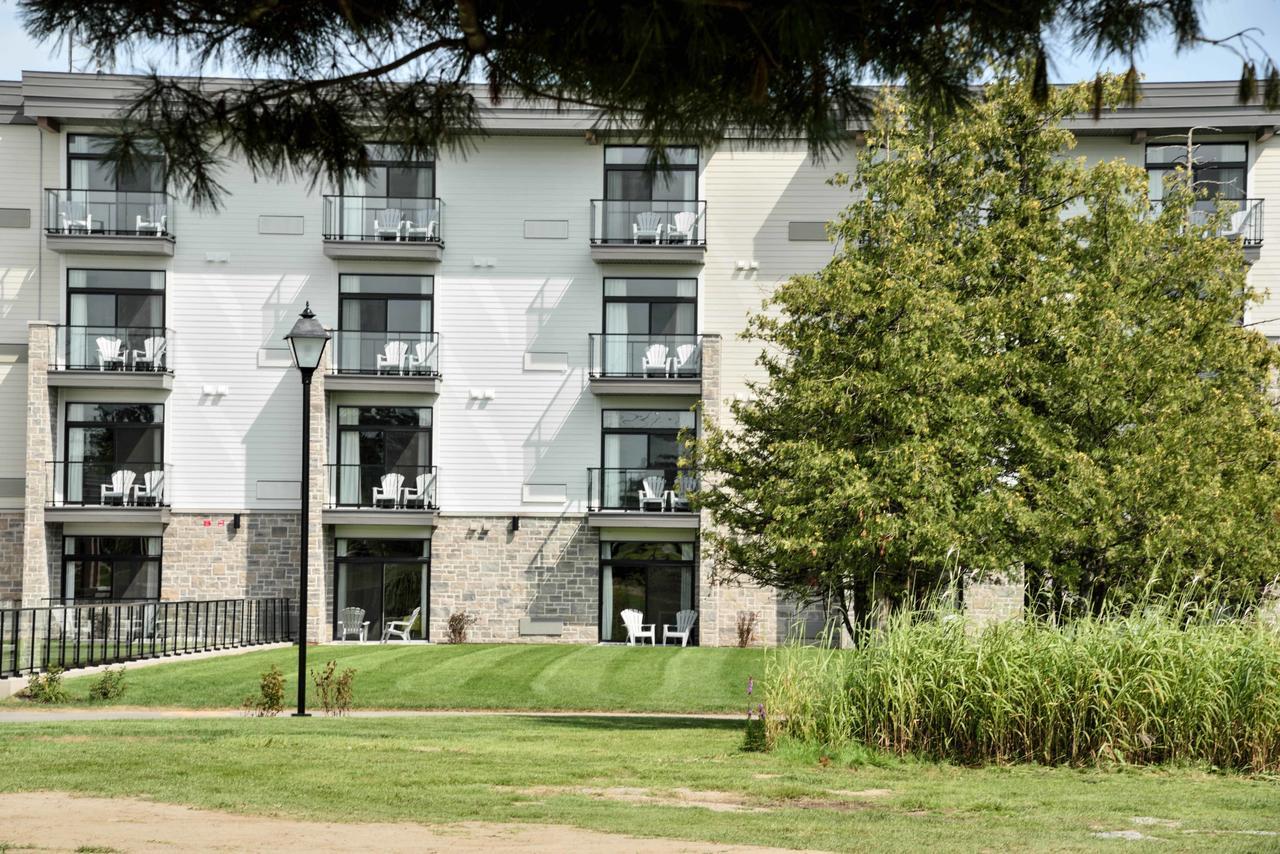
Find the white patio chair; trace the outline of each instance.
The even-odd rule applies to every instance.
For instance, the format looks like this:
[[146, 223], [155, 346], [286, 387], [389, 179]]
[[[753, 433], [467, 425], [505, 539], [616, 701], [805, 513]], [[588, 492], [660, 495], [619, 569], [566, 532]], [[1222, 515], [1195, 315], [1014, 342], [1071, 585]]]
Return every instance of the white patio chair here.
[[659, 371], [663, 377], [668, 376], [670, 365], [668, 355], [669, 351], [667, 346], [663, 344], [651, 344], [642, 355], [642, 374], [647, 378], [652, 371]]
[[143, 473], [143, 483], [134, 487], [134, 503], [140, 505], [152, 505], [159, 506], [163, 503], [164, 493], [164, 471], [158, 469]]
[[1231, 214], [1228, 224], [1221, 235], [1230, 238], [1238, 238], [1244, 233], [1251, 217], [1254, 209], [1253, 207], [1246, 207]]
[[675, 213], [672, 217], [672, 222], [666, 228], [667, 242], [682, 242], [686, 244], [696, 243], [696, 232], [699, 215], [693, 212], [683, 211]]
[[128, 622], [125, 628], [126, 644], [131, 644], [135, 641], [148, 639], [155, 636], [157, 612], [157, 605], [149, 604], [140, 607], [122, 608], [117, 610], [118, 618]]
[[633, 235], [633, 242], [639, 243], [643, 240], [656, 243], [661, 241], [663, 227], [662, 222], [662, 215], [656, 212], [648, 211], [638, 213], [632, 227]]
[[418, 240], [427, 241], [438, 240], [437, 232], [438, 224], [438, 220], [433, 219], [425, 221], [420, 226], [413, 220], [405, 220], [404, 236], [406, 240]]
[[365, 613], [364, 609], [352, 606], [344, 608], [340, 611], [337, 632], [339, 640], [345, 641], [350, 634], [355, 634], [360, 642], [367, 642], [367, 631], [371, 621], [364, 620]]
[[149, 206], [145, 218], [141, 215], [137, 215], [135, 219], [135, 231], [141, 234], [150, 232], [158, 236], [165, 235], [167, 227], [167, 215], [161, 206], [157, 215], [157, 207]]
[[406, 620], [386, 621], [381, 639], [384, 644], [393, 636], [404, 641], [410, 640], [410, 633], [421, 612], [421, 607], [417, 607]]
[[99, 366], [100, 371], [104, 371], [111, 365], [118, 365], [123, 369], [125, 361], [124, 344], [119, 338], [105, 336], [96, 338]]
[[382, 503], [390, 502], [394, 506], [398, 503], [404, 479], [403, 475], [396, 473], [389, 473], [382, 476], [381, 481], [381, 486], [375, 486], [372, 490], [372, 502], [375, 507]]
[[640, 510], [646, 510], [648, 505], [657, 504], [657, 508], [660, 512], [665, 509], [664, 489], [665, 479], [660, 473], [646, 477], [642, 480], [639, 495]]
[[699, 345], [692, 343], [677, 345], [675, 352], [672, 373], [678, 376], [686, 365], [690, 366], [689, 374], [695, 373], [697, 368], [697, 358], [699, 351]]
[[143, 350], [132, 350], [130, 356], [134, 370], [138, 369], [144, 363], [149, 371], [162, 370], [167, 347], [166, 338], [159, 336], [144, 338], [143, 345]]
[[663, 642], [665, 646], [671, 638], [680, 638], [682, 647], [686, 647], [693, 627], [696, 622], [698, 614], [697, 610], [682, 610], [677, 613], [675, 625], [663, 625]]
[[408, 350], [408, 344], [402, 341], [390, 341], [384, 347], [384, 353], [376, 355], [376, 369], [379, 374], [388, 369], [403, 373], [405, 360]]
[[79, 231], [88, 232], [92, 231], [92, 220], [87, 203], [80, 202], [67, 202], [60, 214], [63, 233], [70, 233]]
[[676, 478], [672, 494], [672, 502], [671, 506], [673, 511], [677, 510], [688, 511], [690, 507], [689, 497], [697, 488], [697, 478], [690, 475], [681, 475]]
[[620, 613], [628, 634], [627, 644], [634, 646], [637, 640], [642, 640], [647, 637], [652, 645], [656, 645], [655, 624], [643, 624], [643, 613], [634, 609], [625, 609]]
[[394, 208], [385, 208], [375, 212], [373, 224], [373, 240], [380, 240], [386, 235], [391, 235], [397, 241], [401, 240], [402, 230], [402, 213], [400, 209]]
[[100, 488], [100, 503], [105, 505], [118, 498], [121, 504], [129, 503], [132, 487], [136, 476], [135, 472], [128, 470], [117, 470], [111, 476], [109, 484], [102, 484]]
[[414, 352], [407, 356], [406, 373], [430, 373], [429, 369], [434, 360], [435, 343], [419, 342], [414, 345]]
[[436, 477], [434, 473], [417, 474], [414, 487], [405, 487], [402, 491], [402, 505], [408, 507], [420, 503], [424, 509], [433, 505], [434, 482]]

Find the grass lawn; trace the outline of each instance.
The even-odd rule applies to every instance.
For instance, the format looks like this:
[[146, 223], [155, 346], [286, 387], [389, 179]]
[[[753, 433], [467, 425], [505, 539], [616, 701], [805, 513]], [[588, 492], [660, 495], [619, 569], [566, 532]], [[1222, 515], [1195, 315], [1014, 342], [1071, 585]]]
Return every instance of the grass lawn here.
[[[949, 850], [1093, 850], [1132, 843], [1096, 838], [1096, 832], [1129, 831], [1164, 840], [1159, 850], [1274, 850], [1280, 843], [1280, 781], [1190, 770], [1054, 770], [1032, 767], [968, 769], [850, 754], [824, 764], [816, 753], [786, 746], [770, 754], [741, 754], [741, 724], [725, 720], [444, 717], [425, 719], [235, 719], [8, 725], [0, 730], [0, 791], [54, 790], [102, 796], [135, 796], [227, 811], [353, 822], [374, 820], [443, 823], [469, 820], [554, 823], [636, 835], [839, 850], [901, 851], [942, 844]], [[675, 804], [697, 802], [709, 792], [738, 811]], [[8, 839], [0, 826], [0, 843], [33, 844], [40, 840]]]
[[[472, 709], [685, 712], [743, 712], [747, 675], [761, 676], [765, 650], [728, 648], [630, 648], [621, 646], [547, 645], [350, 645], [317, 646], [308, 650], [308, 668], [319, 668], [332, 658], [341, 667], [356, 667], [355, 707], [366, 709]], [[125, 694], [115, 705], [154, 707], [238, 708], [246, 695], [257, 692], [260, 674], [274, 663], [285, 673], [290, 701], [295, 693], [296, 647], [129, 669]], [[65, 684], [76, 702], [86, 702], [90, 677], [67, 678]]]

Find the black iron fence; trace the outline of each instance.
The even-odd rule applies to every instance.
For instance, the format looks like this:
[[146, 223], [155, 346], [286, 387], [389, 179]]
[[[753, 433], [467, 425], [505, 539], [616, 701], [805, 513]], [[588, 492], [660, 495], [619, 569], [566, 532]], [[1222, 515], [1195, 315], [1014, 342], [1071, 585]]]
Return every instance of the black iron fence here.
[[128, 236], [170, 237], [174, 234], [173, 215], [168, 196], [165, 192], [71, 189], [47, 189], [45, 227], [49, 234], [90, 234]]
[[94, 604], [70, 604], [0, 610], [0, 678], [57, 668], [70, 669], [280, 642], [292, 641], [295, 636], [289, 598], [262, 598], [160, 602], [156, 601]]
[[702, 371], [702, 335], [624, 334], [591, 334], [589, 336], [589, 373], [590, 377], [611, 378], [691, 379], [700, 378]]
[[625, 244], [667, 246], [675, 245], [702, 246], [706, 245], [706, 202], [701, 200], [597, 200], [591, 200], [591, 244]]
[[698, 479], [695, 473], [673, 467], [649, 467], [645, 468], [588, 468], [588, 510], [593, 511], [661, 512], [691, 512], [690, 498], [698, 488]]
[[323, 196], [323, 237], [328, 240], [417, 242], [442, 243], [443, 202], [437, 198], [406, 197]]

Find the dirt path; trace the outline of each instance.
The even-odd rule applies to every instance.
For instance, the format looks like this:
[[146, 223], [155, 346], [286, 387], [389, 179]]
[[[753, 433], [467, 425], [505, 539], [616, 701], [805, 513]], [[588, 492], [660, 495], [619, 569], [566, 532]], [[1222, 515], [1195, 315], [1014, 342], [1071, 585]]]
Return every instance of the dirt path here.
[[[0, 723], [39, 723], [132, 720], [194, 719], [203, 718], [245, 718], [245, 713], [238, 709], [203, 709], [116, 707], [102, 709], [80, 708], [61, 708], [31, 705], [27, 708], [11, 707], [0, 709]], [[617, 718], [724, 720], [742, 720], [742, 714], [716, 713], [616, 712], [584, 711], [558, 711], [441, 709], [437, 710], [358, 710], [350, 712], [348, 718], [384, 718], [462, 716], [489, 716]], [[281, 717], [290, 716], [287, 708]], [[316, 712], [315, 717], [322, 718], [324, 714]]]
[[431, 826], [408, 823], [345, 824], [239, 815], [133, 799], [78, 797], [56, 792], [0, 794], [0, 839], [11, 853], [30, 850], [74, 852], [85, 847], [123, 852], [233, 852], [269, 850], [283, 854], [322, 851], [424, 852], [443, 851], [482, 854], [509, 852], [571, 851], [586, 854], [617, 854], [621, 851], [648, 854], [676, 854], [683, 852], [780, 852], [784, 849], [639, 838], [556, 825], [483, 823], [477, 822]]

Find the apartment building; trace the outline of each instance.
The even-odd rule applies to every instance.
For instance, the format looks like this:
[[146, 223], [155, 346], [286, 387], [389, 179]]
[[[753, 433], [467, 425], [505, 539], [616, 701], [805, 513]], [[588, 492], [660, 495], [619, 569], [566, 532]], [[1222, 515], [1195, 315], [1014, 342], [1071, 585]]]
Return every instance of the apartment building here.
[[[848, 200], [826, 178], [851, 164], [858, 134], [834, 160], [811, 162], [803, 142], [754, 147], [732, 137], [713, 149], [674, 146], [668, 175], [645, 172], [646, 149], [625, 139], [596, 140], [590, 113], [507, 102], [484, 109], [486, 133], [462, 154], [409, 162], [392, 144], [370, 143], [376, 164], [368, 179], [314, 187], [306, 180], [258, 179], [234, 163], [220, 179], [228, 192], [219, 210], [196, 210], [165, 185], [162, 163], [119, 176], [102, 163], [114, 116], [136, 82], [123, 76], [31, 72], [0, 86], [0, 602], [44, 603], [296, 595], [301, 525], [310, 532], [310, 638], [334, 638], [342, 608], [361, 607], [374, 638], [387, 622], [417, 615], [412, 638], [442, 639], [450, 614], [464, 610], [477, 617], [471, 640], [601, 642], [624, 640], [621, 610], [635, 607], [660, 628], [683, 610], [697, 610], [694, 643], [733, 644], [740, 614], [755, 613], [759, 638], [771, 643], [806, 615], [765, 588], [716, 583], [701, 538], [707, 524], [687, 503], [698, 474], [678, 467], [680, 433], [724, 416], [755, 370], [756, 350], [739, 335], [772, 286], [792, 274], [819, 269], [834, 253], [822, 227]], [[1095, 159], [1122, 157], [1151, 170], [1153, 197], [1182, 152], [1178, 137], [1197, 125], [1198, 171], [1241, 207], [1235, 220], [1254, 286], [1278, 292], [1247, 319], [1280, 332], [1280, 259], [1263, 245], [1280, 241], [1264, 200], [1280, 192], [1278, 118], [1235, 102], [1234, 84], [1150, 84], [1139, 107], [1075, 123], [1080, 153]], [[301, 483], [301, 385], [283, 337], [306, 304], [333, 334], [310, 398], [311, 482]], [[301, 490], [308, 490], [311, 512], [301, 519]]]

